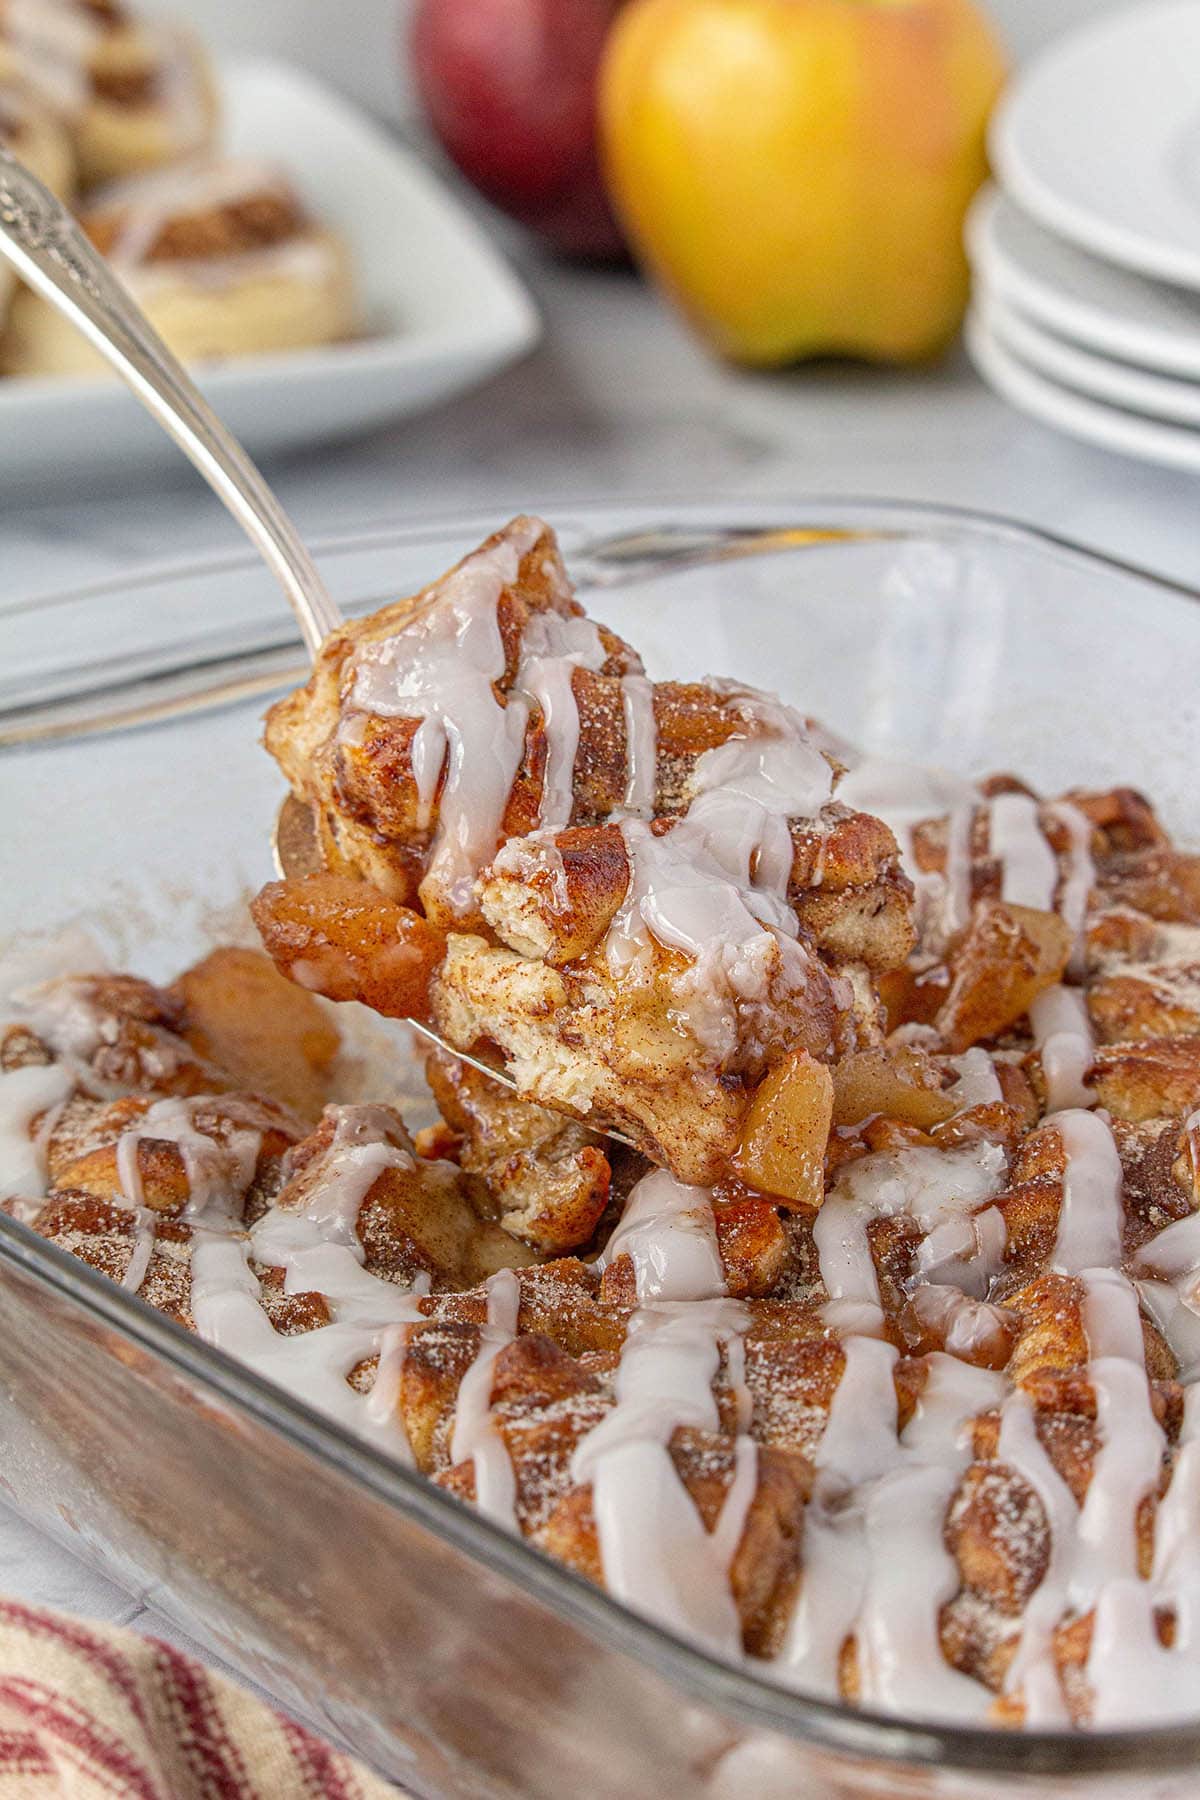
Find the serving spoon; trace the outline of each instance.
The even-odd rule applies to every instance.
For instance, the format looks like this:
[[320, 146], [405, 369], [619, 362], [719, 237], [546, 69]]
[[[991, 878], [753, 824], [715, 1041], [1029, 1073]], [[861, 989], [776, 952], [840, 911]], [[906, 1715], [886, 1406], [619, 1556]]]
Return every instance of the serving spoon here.
[[[69, 320], [120, 375], [157, 422], [180, 447], [250, 539], [280, 583], [297, 620], [310, 658], [343, 620], [295, 526], [256, 465], [205, 400], [196, 385], [66, 207], [9, 151], [0, 145], [0, 251], [22, 279]], [[310, 808], [290, 795], [280, 807], [272, 839], [275, 862], [284, 877], [297, 878], [322, 867]], [[426, 1038], [510, 1090], [517, 1091], [511, 1076], [454, 1047], [422, 1021], [406, 1021]]]

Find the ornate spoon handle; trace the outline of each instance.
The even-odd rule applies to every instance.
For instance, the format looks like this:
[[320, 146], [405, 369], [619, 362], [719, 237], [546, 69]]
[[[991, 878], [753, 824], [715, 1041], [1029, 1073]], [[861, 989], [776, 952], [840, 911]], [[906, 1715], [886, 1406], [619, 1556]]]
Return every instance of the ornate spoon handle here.
[[196, 386], [64, 206], [8, 151], [0, 146], [0, 251], [26, 282], [68, 318], [110, 362], [147, 409], [177, 443], [250, 538], [282, 584], [311, 655], [341, 622], [340, 615], [297, 531], [258, 469], [205, 401]]

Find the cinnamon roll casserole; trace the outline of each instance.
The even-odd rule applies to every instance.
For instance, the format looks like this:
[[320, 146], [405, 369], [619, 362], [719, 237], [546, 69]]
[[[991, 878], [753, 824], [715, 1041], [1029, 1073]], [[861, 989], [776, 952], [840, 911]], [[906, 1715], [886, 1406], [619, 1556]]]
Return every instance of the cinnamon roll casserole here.
[[[324, 872], [264, 888], [252, 907], [269, 956], [226, 949], [161, 991], [76, 952], [74, 968], [9, 967], [0, 1040], [4, 1204], [32, 1228], [674, 1632], [789, 1687], [908, 1717], [1097, 1728], [1186, 1717], [1200, 1692], [1200, 1147], [1200, 858], [1174, 846], [1147, 799], [1128, 789], [1039, 796], [1010, 774], [972, 781], [857, 758], [786, 702], [726, 680], [652, 680], [631, 647], [581, 611], [546, 526], [519, 518], [422, 595], [347, 626], [324, 645], [309, 683], [271, 708], [266, 743], [313, 819]], [[439, 1049], [426, 1070], [441, 1121], [413, 1135], [390, 1103], [324, 1105], [338, 1043], [333, 1016], [314, 994], [424, 1021], [517, 1089]]]

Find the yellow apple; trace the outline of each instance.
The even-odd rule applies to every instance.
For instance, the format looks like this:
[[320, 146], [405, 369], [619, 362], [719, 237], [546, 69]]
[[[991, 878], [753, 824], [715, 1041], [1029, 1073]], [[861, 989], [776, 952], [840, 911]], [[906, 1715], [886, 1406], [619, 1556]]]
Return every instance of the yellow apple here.
[[633, 0], [616, 15], [599, 77], [602, 145], [610, 192], [639, 256], [722, 352], [747, 364], [778, 365], [816, 354], [839, 353], [892, 362], [920, 361], [945, 347], [961, 321], [969, 287], [961, 232], [967, 204], [986, 175], [985, 127], [1006, 71], [1003, 55], [988, 22], [971, 0]]

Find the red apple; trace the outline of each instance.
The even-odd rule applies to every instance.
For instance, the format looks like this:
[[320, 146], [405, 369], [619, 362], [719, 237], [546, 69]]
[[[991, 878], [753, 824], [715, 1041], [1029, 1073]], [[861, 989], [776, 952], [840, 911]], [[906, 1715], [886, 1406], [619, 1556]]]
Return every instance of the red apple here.
[[436, 133], [459, 169], [488, 199], [569, 255], [610, 260], [625, 255], [624, 240], [608, 205], [598, 160], [596, 138], [596, 78], [603, 42], [622, 0], [417, 0], [410, 47], [418, 87]]

